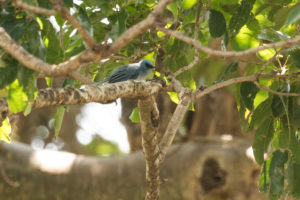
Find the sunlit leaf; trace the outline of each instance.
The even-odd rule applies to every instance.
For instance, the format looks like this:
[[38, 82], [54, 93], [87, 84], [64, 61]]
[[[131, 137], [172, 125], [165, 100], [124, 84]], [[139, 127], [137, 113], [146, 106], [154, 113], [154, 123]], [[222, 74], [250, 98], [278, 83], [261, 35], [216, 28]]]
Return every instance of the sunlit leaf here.
[[189, 9], [194, 6], [197, 2], [197, 0], [184, 0], [183, 4], [182, 8], [183, 6], [183, 9]]
[[168, 94], [171, 100], [172, 101], [177, 104], [179, 103], [179, 101], [178, 94], [175, 92], [168, 92]]
[[132, 122], [135, 123], [139, 123], [140, 122], [140, 118], [139, 111], [138, 107], [135, 107], [129, 117]]
[[23, 111], [27, 105], [28, 97], [24, 91], [23, 92], [23, 88], [20, 84], [18, 80], [15, 80], [12, 84], [7, 87], [8, 89], [8, 95], [7, 100], [9, 107], [10, 112], [15, 113], [17, 113]]
[[246, 24], [249, 19], [251, 11], [255, 2], [255, 0], [242, 0], [240, 5], [234, 15], [232, 15], [232, 16], [229, 23], [229, 32], [231, 37], [234, 37], [239, 31], [242, 27], [242, 26]]
[[6, 119], [2, 121], [2, 126], [0, 126], [0, 142], [1, 140], [9, 143], [11, 142], [10, 136], [11, 130], [11, 126], [9, 122], [9, 120], [7, 117]]

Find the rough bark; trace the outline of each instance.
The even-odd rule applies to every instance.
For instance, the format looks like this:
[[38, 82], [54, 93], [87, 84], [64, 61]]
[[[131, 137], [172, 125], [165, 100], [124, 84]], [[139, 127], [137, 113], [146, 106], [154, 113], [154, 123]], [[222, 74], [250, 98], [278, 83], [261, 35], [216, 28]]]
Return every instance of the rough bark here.
[[[19, 144], [9, 144], [2, 143], [0, 150], [2, 175], [0, 179], [0, 199], [6, 199], [10, 196], [10, 200], [56, 199], [83, 199], [87, 200], [98, 199], [104, 200], [119, 199], [143, 199], [145, 195], [145, 167], [143, 155], [140, 151], [127, 156], [110, 158], [98, 158], [79, 156], [68, 153], [45, 151], [36, 152], [26, 146]], [[173, 146], [161, 167], [161, 177], [164, 182], [161, 186], [161, 199], [185, 200], [208, 199], [237, 199], [241, 200], [248, 199], [264, 199], [265, 197], [257, 193], [257, 177], [259, 171], [254, 161], [246, 155], [246, 150], [250, 145], [243, 140], [226, 141], [219, 139], [202, 139]], [[8, 184], [7, 178], [12, 182], [17, 182], [19, 186], [14, 188]], [[5, 182], [3, 173], [6, 177]]]

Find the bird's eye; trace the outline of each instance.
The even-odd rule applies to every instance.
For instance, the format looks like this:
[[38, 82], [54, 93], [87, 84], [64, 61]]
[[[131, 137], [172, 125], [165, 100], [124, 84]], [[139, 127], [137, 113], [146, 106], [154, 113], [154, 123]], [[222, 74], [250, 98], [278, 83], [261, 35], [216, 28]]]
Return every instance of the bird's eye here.
[[152, 65], [148, 63], [146, 63], [147, 68], [153, 68], [153, 65]]

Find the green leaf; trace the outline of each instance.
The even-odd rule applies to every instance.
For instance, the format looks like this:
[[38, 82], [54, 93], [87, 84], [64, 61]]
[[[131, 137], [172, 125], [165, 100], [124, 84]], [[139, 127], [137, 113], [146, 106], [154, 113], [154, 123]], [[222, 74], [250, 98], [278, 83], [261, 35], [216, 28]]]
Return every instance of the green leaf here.
[[167, 6], [167, 9], [171, 11], [173, 15], [175, 20], [177, 20], [178, 16], [178, 10], [177, 3], [175, 2], [172, 3]]
[[288, 160], [288, 153], [287, 151], [281, 152], [280, 150], [276, 150], [278, 151], [273, 152], [273, 154], [269, 170], [270, 188], [270, 195], [274, 198], [279, 198], [282, 193], [283, 193], [284, 189], [284, 165]]
[[115, 16], [117, 19], [117, 21], [113, 24], [112, 29], [109, 33], [109, 34], [113, 40], [115, 39], [123, 33], [126, 29], [126, 23], [128, 16], [128, 15], [125, 9], [123, 9]]
[[54, 117], [54, 124], [55, 134], [55, 138], [56, 140], [60, 131], [64, 115], [65, 111], [65, 110], [64, 106], [58, 106]]
[[39, 7], [46, 8], [47, 9], [51, 9], [51, 7], [52, 7], [50, 2], [48, 1], [42, 0], [38, 0]]
[[78, 16], [80, 20], [81, 24], [83, 24], [83, 25], [90, 34], [94, 31], [92, 31], [92, 26], [91, 26], [89, 17], [86, 12], [86, 10], [85, 10], [81, 7], [80, 6], [76, 6], [79, 12], [78, 11]]
[[258, 164], [263, 164], [264, 160], [264, 153], [267, 152], [268, 147], [273, 137], [274, 131], [273, 123], [273, 119], [272, 118], [268, 118], [263, 122], [256, 132], [254, 139], [253, 147], [254, 157]]
[[167, 92], [172, 102], [176, 103], [177, 105], [179, 102], [178, 94], [175, 92]]
[[15, 80], [12, 84], [8, 86], [8, 95], [7, 100], [9, 107], [10, 112], [12, 113], [16, 113], [20, 112], [24, 110], [27, 104], [28, 98], [28, 97], [25, 92], [24, 94], [23, 88], [20, 84], [18, 80]]
[[239, 31], [248, 21], [249, 20], [251, 11], [255, 2], [255, 0], [242, 0], [240, 6], [238, 7], [236, 12], [232, 16], [229, 23], [229, 33], [231, 38], [235, 36]]
[[254, 108], [254, 104], [253, 106], [254, 100], [254, 99], [256, 95], [259, 90], [255, 84], [251, 82], [243, 82], [241, 85], [240, 90], [241, 98], [245, 105], [249, 110], [253, 110]]
[[140, 122], [140, 118], [139, 111], [138, 107], [135, 107], [129, 117], [132, 122], [135, 123], [139, 123]]
[[183, 5], [183, 9], [189, 9], [193, 7], [197, 2], [197, 0], [184, 0]]
[[272, 100], [273, 99], [269, 98], [263, 102], [257, 106], [257, 107], [254, 111], [251, 118], [251, 122], [248, 130], [251, 131], [256, 129], [261, 126], [262, 122], [263, 122], [268, 118], [272, 116], [271, 108], [271, 104]]
[[19, 83], [23, 86], [23, 90], [26, 94], [28, 98], [28, 99], [31, 103], [36, 98], [37, 94], [37, 85], [36, 81], [37, 72], [34, 71], [25, 67], [21, 66], [18, 71], [18, 77]]
[[259, 177], [259, 190], [265, 192], [269, 191], [268, 190], [269, 182], [269, 173], [268, 173], [271, 161], [270, 159], [265, 161], [264, 162], [262, 167], [262, 171]]
[[10, 84], [16, 79], [17, 73], [17, 69], [18, 69], [16, 60], [15, 60], [11, 58], [7, 63], [6, 61], [7, 66], [3, 67], [1, 65], [0, 70], [0, 89], [1, 89]]
[[236, 60], [237, 61], [234, 61], [230, 63], [226, 66], [224, 71], [223, 74], [222, 74], [220, 79], [223, 80], [225, 80], [232, 77], [234, 75], [235, 75], [238, 69], [238, 64], [240, 63]]
[[285, 26], [289, 26], [288, 25], [296, 23], [300, 18], [300, 5], [299, 5], [295, 7], [289, 14], [285, 22]]
[[11, 126], [9, 122], [9, 120], [7, 117], [3, 122], [2, 120], [2, 125], [0, 127], [0, 140], [4, 141], [8, 143], [11, 143], [10, 132], [11, 134]]
[[296, 67], [299, 69], [300, 69], [300, 49], [297, 48], [297, 49], [291, 51], [290, 54], [290, 58], [293, 63], [295, 66]]
[[289, 135], [289, 130], [286, 128], [285, 127], [281, 128], [281, 129], [278, 134], [279, 134], [278, 137], [278, 144], [279, 148], [280, 148], [284, 149], [289, 147], [290, 140]]
[[222, 13], [222, 12], [212, 9], [211, 11], [210, 9], [209, 22], [209, 31], [212, 37], [214, 37], [214, 38], [222, 36], [226, 31], [226, 22], [223, 14]]
[[65, 6], [69, 8], [73, 6], [73, 0], [63, 0]]
[[279, 31], [277, 31], [273, 29], [263, 29], [265, 30], [261, 30], [257, 37], [259, 39], [271, 42], [275, 42], [283, 40], [287, 40], [290, 39], [290, 36], [286, 34]]
[[[280, 117], [284, 115], [285, 113], [286, 115], [283, 103], [281, 99], [278, 95], [274, 95], [273, 98], [271, 106], [273, 116], [276, 117]], [[288, 98], [284, 97], [282, 98], [286, 100]]]
[[300, 163], [296, 163], [292, 161], [289, 164], [287, 171], [288, 175], [287, 174], [288, 189], [292, 195], [293, 195], [298, 198], [300, 198], [300, 192], [299, 187], [300, 189]]
[[246, 108], [244, 102], [243, 103], [242, 99], [240, 99], [239, 113], [240, 119], [240, 125], [243, 133], [245, 130], [245, 129], [246, 125], [245, 127], [246, 122], [245, 118]]

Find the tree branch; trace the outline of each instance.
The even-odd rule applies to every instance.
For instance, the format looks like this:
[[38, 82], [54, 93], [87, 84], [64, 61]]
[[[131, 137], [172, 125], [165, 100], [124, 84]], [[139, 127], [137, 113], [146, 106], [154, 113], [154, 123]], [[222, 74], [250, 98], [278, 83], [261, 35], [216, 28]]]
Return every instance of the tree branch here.
[[27, 67], [33, 70], [41, 73], [47, 76], [54, 77], [60, 76], [64, 76], [73, 71], [79, 68], [82, 64], [90, 62], [92, 60], [96, 61], [102, 59], [95, 52], [89, 49], [82, 52], [72, 57], [67, 61], [64, 62], [57, 65], [53, 64], [49, 64], [27, 52], [24, 48], [13, 40], [3, 27], [0, 27], [0, 47], [2, 48], [16, 59], [22, 64]]
[[210, 55], [216, 56], [227, 57], [239, 57], [244, 56], [258, 52], [258, 51], [267, 49], [272, 48], [284, 48], [291, 47], [295, 45], [300, 43], [300, 37], [293, 39], [288, 40], [283, 42], [279, 42], [267, 44], [266, 45], [257, 47], [242, 51], [237, 52], [235, 51], [225, 51], [215, 50], [204, 46], [196, 40], [186, 36], [184, 34], [173, 31], [174, 30], [167, 29], [157, 26], [157, 30], [158, 29], [166, 34], [170, 36], [172, 36], [187, 43], [192, 45], [200, 51], [201, 51]]
[[159, 149], [157, 139], [157, 132], [159, 116], [159, 112], [155, 100], [155, 96], [150, 96], [143, 98], [139, 98], [138, 105], [140, 113], [141, 123], [142, 141], [142, 145], [146, 162], [146, 177], [147, 191], [145, 199], [148, 200], [158, 200], [159, 198], [160, 185], [159, 170]]
[[[56, 65], [54, 64], [49, 64], [27, 52], [23, 47], [15, 42], [4, 29], [5, 28], [0, 27], [0, 47], [2, 48], [16, 59], [22, 64], [27, 67], [33, 70], [41, 73], [47, 76], [54, 77], [65, 76], [69, 73], [78, 69], [82, 65], [91, 62], [99, 62], [101, 59], [106, 58], [117, 52], [122, 48], [134, 38], [139, 35], [147, 31], [150, 27], [154, 26], [157, 19], [162, 13], [168, 4], [175, 0], [161, 0], [153, 11], [153, 12], [148, 15], [148, 17], [132, 27], [127, 30], [110, 45], [98, 46], [95, 49], [93, 43], [90, 39], [87, 39], [88, 43], [94, 48], [85, 50], [77, 55], [72, 57], [67, 61]], [[72, 16], [66, 15], [67, 19], [70, 20], [71, 25], [75, 27], [84, 39], [86, 34], [85, 31], [86, 31], [75, 19], [71, 19]], [[34, 10], [31, 5], [29, 7], [30, 10]], [[26, 4], [20, 4], [23, 6]]]
[[258, 88], [268, 91], [270, 93], [280, 96], [300, 96], [300, 93], [289, 93], [279, 92], [266, 87], [260, 84], [256, 81], [253, 81], [253, 82]]
[[[144, 97], [155, 94], [161, 90], [163, 90], [163, 86], [159, 82], [149, 81], [145, 81], [132, 80], [128, 81], [108, 84], [104, 84], [98, 87], [94, 85], [86, 86], [80, 89], [70, 86], [63, 88], [51, 89], [53, 88], [42, 89], [38, 90], [37, 96], [32, 106], [33, 109], [38, 108], [49, 106], [70, 105], [79, 105], [89, 103], [89, 102], [108, 103], [115, 101], [118, 98], [139, 98]], [[1, 98], [0, 101], [0, 124], [7, 116], [11, 115], [8, 109], [8, 105], [5, 99]]]
[[51, 10], [43, 8], [32, 6], [21, 1], [17, 0], [12, 0], [13, 6], [19, 8], [26, 10], [33, 13], [40, 14], [47, 16], [51, 16], [56, 15], [56, 11], [55, 10]]
[[174, 112], [170, 121], [164, 134], [162, 139], [161, 140], [159, 145], [161, 153], [159, 159], [161, 163], [164, 159], [168, 151], [168, 150], [172, 143], [174, 139], [177, 132], [179, 126], [191, 102], [191, 94], [189, 90], [186, 90], [183, 95], [178, 104]]

